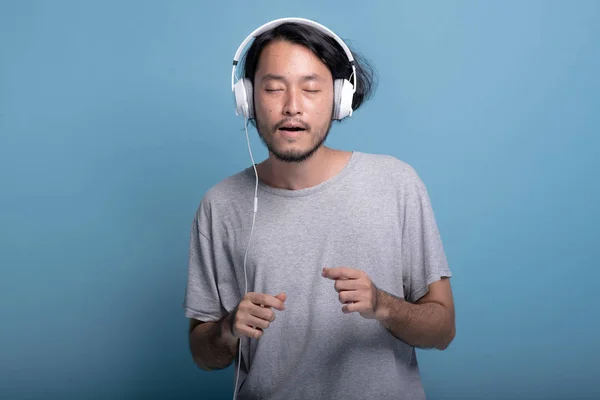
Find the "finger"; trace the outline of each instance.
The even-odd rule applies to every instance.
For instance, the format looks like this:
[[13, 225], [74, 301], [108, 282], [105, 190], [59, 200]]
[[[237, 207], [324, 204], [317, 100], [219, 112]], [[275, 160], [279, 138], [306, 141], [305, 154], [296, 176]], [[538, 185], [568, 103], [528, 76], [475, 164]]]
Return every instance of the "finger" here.
[[271, 322], [275, 320], [275, 314], [270, 307], [268, 308], [261, 305], [257, 305], [246, 299], [238, 306], [236, 313], [239, 320], [243, 321], [247, 316], [251, 316], [265, 320]]
[[322, 276], [331, 279], [357, 279], [363, 276], [364, 272], [360, 270], [347, 267], [335, 267], [333, 268], [323, 268]]
[[338, 296], [340, 303], [345, 304], [354, 302], [358, 302], [361, 300], [361, 296], [359, 291], [341, 291]]
[[359, 280], [355, 279], [339, 279], [335, 281], [334, 287], [337, 292], [343, 291], [346, 290], [358, 290], [363, 285], [361, 285]]
[[274, 296], [282, 302], [286, 302], [285, 301], [287, 297], [286, 294], [282, 292], [283, 293], [281, 293], [276, 296]]
[[253, 338], [258, 339], [263, 335], [263, 331], [258, 329], [254, 329], [250, 326], [244, 325], [238, 330], [237, 331], [238, 336], [244, 336]]
[[266, 307], [271, 307], [275, 308], [279, 310], [284, 310], [285, 308], [283, 301], [273, 296], [261, 293], [253, 293], [249, 298], [251, 302], [257, 305], [262, 305]]
[[240, 323], [255, 328], [259, 328], [263, 330], [267, 329], [270, 325], [270, 321], [250, 315], [249, 315], [245, 317], [243, 321], [240, 321]]
[[251, 309], [248, 310], [248, 314], [261, 319], [271, 322], [275, 320], [275, 313], [269, 308], [254, 305]]
[[357, 312], [361, 311], [364, 305], [360, 302], [355, 302], [353, 303], [346, 304], [342, 307], [342, 311], [346, 314]]
[[254, 337], [254, 332], [251, 330], [257, 330], [262, 331], [270, 326], [270, 322], [261, 318], [246, 314], [244, 314], [239, 316], [233, 326], [234, 335], [239, 337], [241, 332], [245, 333], [246, 336]]

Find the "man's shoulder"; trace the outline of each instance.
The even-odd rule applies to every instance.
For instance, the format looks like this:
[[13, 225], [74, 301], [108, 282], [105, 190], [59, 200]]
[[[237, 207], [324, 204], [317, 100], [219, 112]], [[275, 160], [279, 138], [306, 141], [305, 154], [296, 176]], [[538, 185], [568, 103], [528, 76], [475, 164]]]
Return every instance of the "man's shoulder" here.
[[362, 168], [369, 172], [392, 179], [392, 180], [405, 182], [410, 181], [420, 181], [419, 175], [414, 167], [406, 161], [403, 160], [391, 154], [375, 153], [370, 153], [362, 152], [360, 154], [362, 161]]
[[247, 169], [245, 169], [226, 177], [209, 188], [205, 193], [202, 199], [202, 203], [207, 206], [210, 205], [225, 205], [240, 199], [241, 197], [248, 198], [254, 195], [254, 186]]

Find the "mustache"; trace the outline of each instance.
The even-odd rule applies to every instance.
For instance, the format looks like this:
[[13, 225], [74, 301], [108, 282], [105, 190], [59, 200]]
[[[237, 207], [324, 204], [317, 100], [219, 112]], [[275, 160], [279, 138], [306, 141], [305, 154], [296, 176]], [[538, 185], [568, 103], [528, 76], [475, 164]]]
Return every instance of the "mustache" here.
[[275, 130], [277, 130], [282, 126], [289, 123], [292, 124], [296, 125], [300, 125], [303, 129], [307, 130], [311, 130], [311, 126], [307, 123], [299, 119], [297, 119], [291, 118], [293, 119], [288, 118], [280, 121], [274, 126]]

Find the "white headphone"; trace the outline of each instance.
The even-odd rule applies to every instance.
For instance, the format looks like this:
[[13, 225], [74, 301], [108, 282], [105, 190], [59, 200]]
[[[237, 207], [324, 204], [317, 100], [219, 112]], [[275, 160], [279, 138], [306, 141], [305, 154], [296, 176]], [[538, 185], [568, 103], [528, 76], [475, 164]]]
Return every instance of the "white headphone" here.
[[334, 102], [333, 119], [337, 120], [341, 120], [352, 115], [352, 104], [353, 96], [356, 90], [356, 72], [354, 59], [351, 52], [345, 43], [333, 32], [324, 26], [314, 21], [302, 18], [282, 18], [274, 20], [263, 25], [255, 30], [242, 42], [234, 56], [232, 72], [232, 90], [235, 97], [236, 115], [241, 115], [246, 119], [254, 118], [253, 93], [253, 89], [251, 81], [247, 78], [243, 78], [234, 83], [236, 67], [242, 51], [250, 40], [264, 32], [285, 23], [292, 22], [310, 26], [330, 36], [338, 42], [345, 52], [352, 68], [353, 85], [348, 79], [335, 79], [334, 84]]

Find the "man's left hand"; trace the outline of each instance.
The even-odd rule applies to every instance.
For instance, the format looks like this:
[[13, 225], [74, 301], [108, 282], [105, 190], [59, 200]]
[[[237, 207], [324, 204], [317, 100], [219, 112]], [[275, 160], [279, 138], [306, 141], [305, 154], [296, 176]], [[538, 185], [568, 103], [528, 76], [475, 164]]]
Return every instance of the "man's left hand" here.
[[377, 309], [378, 297], [379, 291], [365, 272], [361, 270], [345, 267], [337, 267], [333, 268], [324, 268], [322, 274], [323, 277], [334, 280], [336, 290], [339, 294], [339, 301], [343, 304], [342, 311], [345, 313], [359, 312], [362, 317], [369, 319], [375, 319], [375, 312]]

